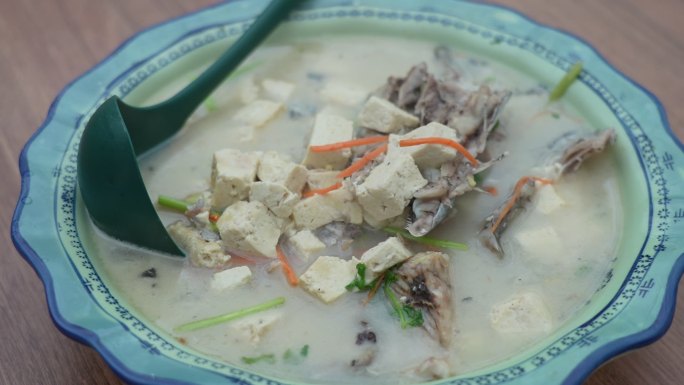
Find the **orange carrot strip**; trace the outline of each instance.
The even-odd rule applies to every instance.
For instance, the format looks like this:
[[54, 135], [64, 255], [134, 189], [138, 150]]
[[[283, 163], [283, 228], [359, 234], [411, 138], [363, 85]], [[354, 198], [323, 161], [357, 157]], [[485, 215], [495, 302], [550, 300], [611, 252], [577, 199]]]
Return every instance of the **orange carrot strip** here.
[[215, 223], [219, 220], [220, 215], [214, 213], [210, 213], [208, 218], [210, 222]]
[[291, 286], [297, 286], [299, 281], [294, 271], [291, 266], [288, 262], [284, 254], [279, 246], [276, 246], [276, 253], [279, 260], [280, 260], [283, 271], [288, 281]]
[[350, 176], [355, 172], [361, 169], [369, 163], [387, 150], [388, 146], [389, 145], [385, 144], [366, 154], [360, 159], [352, 164], [344, 170], [337, 174], [337, 178], [344, 178]]
[[478, 162], [476, 158], [464, 147], [456, 141], [447, 138], [439, 137], [423, 137], [425, 138], [404, 139], [399, 141], [399, 145], [402, 147], [419, 145], [426, 144], [438, 144], [448, 146], [455, 149], [465, 157], [473, 166], [477, 166]]
[[487, 192], [489, 194], [493, 196], [494, 196], [498, 195], [498, 191], [496, 187], [492, 186], [485, 186], [487, 187], [483, 187], [483, 190]]
[[491, 232], [494, 233], [505, 217], [515, 204], [521, 193], [524, 186], [530, 181], [538, 182], [545, 185], [554, 183], [549, 179], [537, 177], [524, 176], [519, 179], [515, 186], [513, 194], [498, 217], [493, 227], [492, 228]]
[[309, 190], [301, 195], [305, 198], [308, 198], [314, 195], [321, 194], [325, 194], [332, 191], [342, 187], [342, 184], [343, 183], [339, 182], [325, 188]]
[[379, 276], [376, 282], [369, 292], [365, 301], [364, 300], [364, 305], [367, 305], [372, 299], [378, 290], [382, 283], [385, 277], [386, 272], [382, 272], [384, 273], [380, 276]]
[[311, 146], [308, 148], [313, 152], [324, 152], [340, 150], [341, 149], [354, 147], [372, 144], [384, 142], [388, 141], [388, 136], [383, 135], [381, 136], [375, 136], [358, 139], [347, 141], [334, 143], [325, 145], [321, 145]]

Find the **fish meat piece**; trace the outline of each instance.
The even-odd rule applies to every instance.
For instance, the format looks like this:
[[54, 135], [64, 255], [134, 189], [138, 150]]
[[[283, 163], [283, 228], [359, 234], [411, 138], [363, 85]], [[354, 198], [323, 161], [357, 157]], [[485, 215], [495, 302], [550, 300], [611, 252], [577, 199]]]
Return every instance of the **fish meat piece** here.
[[453, 332], [454, 311], [453, 306], [449, 273], [448, 256], [440, 252], [429, 251], [416, 254], [401, 265], [395, 272], [396, 280], [390, 287], [405, 303], [423, 312], [423, 327], [431, 337], [438, 341], [444, 347], [448, 347], [451, 343]]

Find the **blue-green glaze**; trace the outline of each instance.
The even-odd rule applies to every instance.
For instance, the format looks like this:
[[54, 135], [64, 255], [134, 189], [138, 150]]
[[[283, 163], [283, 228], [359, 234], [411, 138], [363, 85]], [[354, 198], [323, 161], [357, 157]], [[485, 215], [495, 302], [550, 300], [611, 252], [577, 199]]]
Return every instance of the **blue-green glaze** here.
[[[625, 209], [623, 235], [613, 270], [589, 304], [560, 330], [516, 357], [473, 373], [438, 382], [446, 384], [580, 384], [599, 364], [625, 351], [651, 342], [666, 332], [673, 315], [677, 285], [684, 269], [684, 151], [667, 124], [663, 108], [652, 95], [608, 64], [594, 49], [577, 38], [540, 25], [512, 11], [495, 6], [458, 1], [322, 0], [309, 2], [306, 9], [292, 15], [280, 37], [324, 31], [395, 34], [448, 42], [514, 67], [550, 85], [576, 60], [584, 62], [584, 71], [565, 97], [583, 112], [589, 122], [597, 127], [613, 126], [619, 130], [618, 144], [612, 154], [619, 174]], [[123, 44], [113, 54], [65, 88], [52, 105], [44, 123], [27, 143], [20, 157], [22, 188], [12, 224], [12, 236], [16, 246], [44, 281], [51, 315], [59, 328], [68, 335], [95, 348], [121, 377], [134, 384], [275, 384], [292, 382], [257, 375], [215, 360], [185, 347], [128, 308], [106, 285], [88, 255], [82, 228], [87, 215], [79, 198], [76, 183], [76, 155], [83, 126], [96, 107], [113, 94], [135, 103], [166, 77], [205, 61], [236, 37], [265, 4], [265, 0], [224, 3], [146, 30]]]

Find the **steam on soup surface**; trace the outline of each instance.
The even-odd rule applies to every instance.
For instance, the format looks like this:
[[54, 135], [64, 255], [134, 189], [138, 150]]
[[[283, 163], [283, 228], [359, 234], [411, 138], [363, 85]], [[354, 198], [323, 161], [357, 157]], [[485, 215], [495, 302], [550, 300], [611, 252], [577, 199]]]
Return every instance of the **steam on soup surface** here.
[[[366, 36], [330, 36], [262, 48], [209, 99], [177, 138], [142, 161], [143, 175], [151, 197], [171, 196], [189, 201], [187, 215], [160, 207], [160, 216], [189, 255], [185, 261], [153, 254], [96, 234], [98, 260], [112, 285], [145, 317], [192, 348], [229, 363], [279, 377], [325, 383], [412, 383], [464, 373], [507, 358], [558, 329], [589, 300], [609, 270], [619, 235], [620, 200], [610, 158], [598, 153], [615, 138], [610, 130], [596, 134], [569, 104], [548, 102], [549, 91], [522, 74], [455, 49], [425, 42]], [[241, 318], [190, 331], [182, 325], [261, 304], [283, 296], [285, 303]], [[364, 138], [364, 145], [335, 149], [314, 146]], [[276, 252], [276, 243], [292, 272], [287, 275]], [[421, 236], [452, 243], [435, 245]]]

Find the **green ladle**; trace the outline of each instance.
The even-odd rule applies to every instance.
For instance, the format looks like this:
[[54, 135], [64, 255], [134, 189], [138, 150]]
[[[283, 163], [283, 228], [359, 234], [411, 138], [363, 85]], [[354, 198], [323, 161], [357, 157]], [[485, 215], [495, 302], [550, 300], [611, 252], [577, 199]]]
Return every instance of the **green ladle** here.
[[86, 125], [79, 146], [77, 165], [78, 182], [82, 198], [95, 225], [114, 238], [150, 249], [177, 256], [184, 255], [168, 234], [158, 215], [145, 187], [136, 158], [169, 138], [180, 130], [190, 115], [211, 93], [279, 24], [301, 0], [273, 0], [257, 18], [247, 31], [200, 76], [171, 98], [159, 104], [147, 107], [135, 107], [126, 104], [116, 96], [109, 98], [96, 110]]

